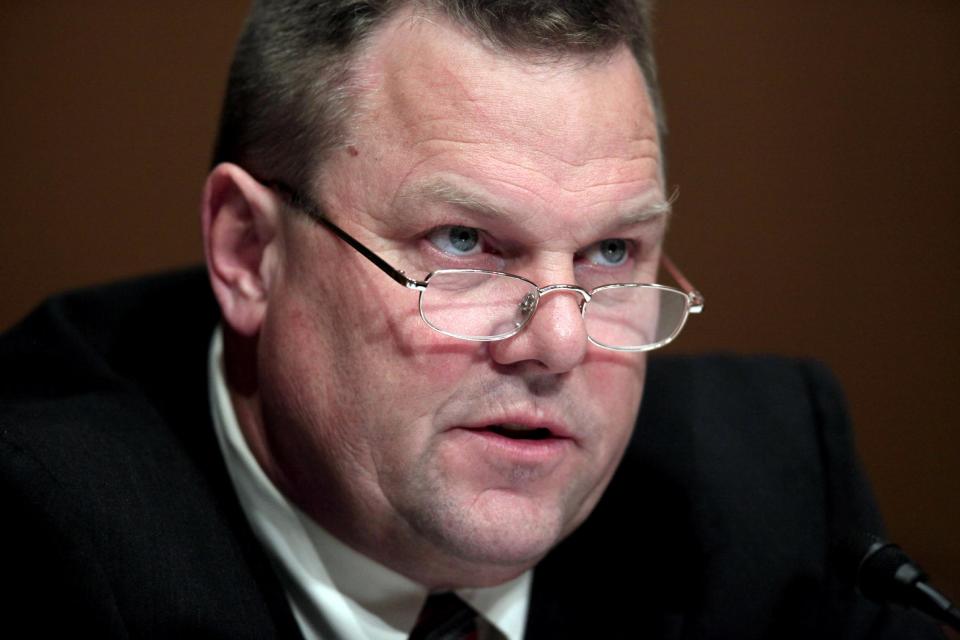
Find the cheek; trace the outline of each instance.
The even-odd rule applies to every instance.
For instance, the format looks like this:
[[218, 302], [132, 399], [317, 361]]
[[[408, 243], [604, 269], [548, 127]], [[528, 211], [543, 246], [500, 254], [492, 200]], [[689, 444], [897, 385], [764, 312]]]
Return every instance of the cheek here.
[[618, 459], [630, 436], [638, 415], [644, 383], [646, 367], [646, 358], [640, 354], [613, 354], [599, 353], [600, 362], [590, 362], [585, 368], [586, 390], [582, 397], [591, 403], [593, 414], [602, 417], [606, 425], [606, 433], [605, 444], [608, 448], [604, 455]]
[[352, 278], [357, 284], [347, 294], [332, 292], [338, 298], [320, 311], [326, 315], [312, 329], [328, 358], [325, 362], [327, 393], [349, 388], [351, 398], [340, 398], [341, 414], [348, 414], [354, 424], [367, 425], [370, 430], [368, 447], [389, 456], [389, 450], [402, 451], [425, 444], [419, 441], [429, 430], [416, 425], [432, 423], [437, 409], [455, 395], [465, 379], [484, 361], [482, 345], [452, 339], [430, 329], [420, 317], [417, 294], [395, 284], [379, 272], [369, 273], [354, 268]]
[[474, 343], [458, 341], [434, 332], [417, 317], [412, 321], [402, 323], [407, 330], [401, 332], [398, 327], [391, 327], [391, 337], [373, 357], [379, 356], [376, 372], [377, 379], [368, 393], [368, 400], [374, 392], [381, 407], [385, 408], [387, 422], [410, 426], [420, 419], [434, 424], [440, 408], [457, 399], [457, 394], [469, 385], [470, 380], [483, 373], [485, 359], [481, 347]]
[[485, 343], [462, 341], [439, 333], [430, 328], [420, 316], [418, 295], [398, 287], [397, 296], [389, 295], [380, 296], [382, 305], [390, 305], [380, 309], [381, 330], [377, 338], [384, 341], [376, 347], [384, 354], [390, 354], [380, 361], [396, 376], [394, 381], [412, 392], [417, 391], [444, 396], [444, 390], [456, 388], [460, 380], [473, 367], [488, 361]]
[[646, 367], [646, 358], [643, 354], [619, 353], [604, 351], [591, 347], [591, 360], [583, 366], [587, 386], [590, 390], [589, 397], [597, 403], [604, 404], [608, 410], [618, 410], [624, 415], [636, 415], [644, 382]]

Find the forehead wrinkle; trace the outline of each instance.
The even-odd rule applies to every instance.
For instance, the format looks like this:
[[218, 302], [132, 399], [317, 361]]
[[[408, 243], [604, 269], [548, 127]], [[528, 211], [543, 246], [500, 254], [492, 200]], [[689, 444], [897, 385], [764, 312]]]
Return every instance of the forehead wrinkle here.
[[[486, 160], [541, 174], [551, 174], [552, 181], [558, 183], [564, 182], [591, 183], [582, 188], [565, 188], [566, 191], [581, 191], [592, 187], [618, 184], [615, 174], [622, 174], [626, 168], [621, 165], [612, 176], [605, 166], [609, 162], [625, 162], [631, 164], [642, 162], [660, 163], [660, 148], [655, 136], [641, 130], [634, 130], [635, 138], [592, 139], [588, 146], [584, 140], [574, 145], [574, 136], [548, 136], [532, 135], [530, 128], [526, 129], [528, 135], [520, 141], [507, 139], [516, 135], [517, 129], [512, 121], [493, 123], [489, 126], [477, 127], [477, 123], [464, 118], [463, 109], [456, 109], [457, 118], [445, 113], [421, 112], [411, 119], [412, 113], [401, 113], [402, 124], [395, 132], [405, 134], [405, 142], [415, 149], [430, 149], [433, 145], [452, 146], [457, 151], [464, 151], [466, 147], [490, 148], [499, 152], [494, 155], [486, 155]], [[504, 156], [504, 150], [513, 152], [516, 157], [509, 159]]]
[[[660, 181], [651, 175], [642, 175], [638, 172], [628, 171], [632, 175], [627, 176], [628, 168], [621, 164], [614, 172], [597, 166], [602, 162], [620, 162], [626, 159], [613, 156], [598, 157], [587, 162], [574, 165], [537, 149], [524, 150], [526, 156], [539, 155], [561, 164], [567, 164], [567, 168], [549, 168], [528, 157], [509, 159], [500, 154], [485, 158], [486, 162], [474, 165], [485, 177], [529, 193], [549, 209], [556, 208], [550, 203], [565, 200], [569, 196], [577, 196], [600, 190], [612, 191], [629, 189], [631, 185], [659, 185]], [[488, 162], [515, 168], [529, 175], [537, 175], [539, 188], [509, 180], [505, 175], [491, 174], [483, 168]], [[643, 189], [640, 195], [629, 199], [612, 197], [586, 206], [591, 207], [605, 202], [614, 203], [651, 200], [650, 189]], [[627, 159], [628, 165], [645, 162], [658, 163], [658, 158], [654, 153]], [[584, 204], [578, 204], [576, 208], [585, 208]], [[654, 174], [659, 177], [659, 170]]]
[[[628, 148], [613, 148], [594, 139], [595, 147], [593, 156], [585, 154], [566, 156], [556, 151], [533, 144], [526, 146], [514, 145], [513, 149], [516, 153], [517, 158], [506, 158], [502, 152], [486, 158], [490, 161], [540, 175], [563, 193], [576, 194], [605, 187], [625, 187], [631, 183], [649, 180], [649, 175], [639, 166], [649, 162], [656, 166], [655, 175], [660, 176], [660, 149], [655, 137], [641, 136], [628, 142]], [[488, 142], [480, 143], [493, 145]]]

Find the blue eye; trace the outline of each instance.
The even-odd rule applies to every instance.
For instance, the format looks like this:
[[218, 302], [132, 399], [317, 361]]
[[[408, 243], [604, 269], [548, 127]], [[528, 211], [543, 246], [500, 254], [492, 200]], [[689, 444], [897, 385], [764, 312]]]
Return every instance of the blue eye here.
[[613, 238], [615, 239], [606, 239], [599, 242], [586, 249], [583, 254], [591, 263], [600, 266], [618, 266], [623, 264], [630, 257], [629, 244], [626, 240]]
[[462, 226], [444, 226], [436, 229], [430, 233], [429, 240], [440, 250], [455, 256], [464, 256], [473, 255], [479, 252], [482, 245], [479, 231], [474, 228]]

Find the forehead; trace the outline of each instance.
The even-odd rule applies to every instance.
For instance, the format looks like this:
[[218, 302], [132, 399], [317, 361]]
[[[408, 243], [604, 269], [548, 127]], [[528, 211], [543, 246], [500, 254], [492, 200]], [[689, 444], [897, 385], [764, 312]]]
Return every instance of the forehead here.
[[432, 181], [436, 172], [453, 173], [506, 200], [521, 200], [521, 208], [581, 209], [585, 206], [614, 206], [621, 201], [634, 201], [651, 192], [660, 192], [660, 153], [654, 116], [640, 68], [626, 46], [601, 55], [571, 55], [546, 59], [493, 50], [445, 19], [404, 13], [394, 17], [372, 38], [357, 67], [358, 105], [352, 136], [355, 141], [378, 150], [378, 170], [402, 183], [381, 185], [395, 194], [417, 181]]

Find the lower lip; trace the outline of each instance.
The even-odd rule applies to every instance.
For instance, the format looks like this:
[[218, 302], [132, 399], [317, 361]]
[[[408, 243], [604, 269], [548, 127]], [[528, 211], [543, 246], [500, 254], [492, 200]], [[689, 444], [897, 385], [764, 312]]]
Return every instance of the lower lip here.
[[517, 439], [508, 437], [486, 429], [472, 429], [463, 428], [455, 430], [473, 442], [482, 446], [486, 451], [514, 462], [524, 464], [540, 464], [558, 461], [572, 444], [572, 440], [568, 438], [549, 437], [541, 439]]

